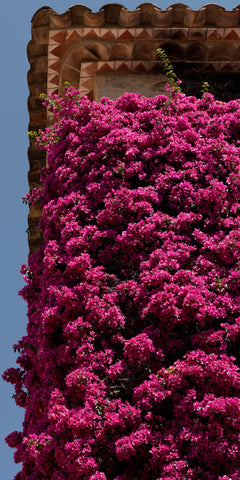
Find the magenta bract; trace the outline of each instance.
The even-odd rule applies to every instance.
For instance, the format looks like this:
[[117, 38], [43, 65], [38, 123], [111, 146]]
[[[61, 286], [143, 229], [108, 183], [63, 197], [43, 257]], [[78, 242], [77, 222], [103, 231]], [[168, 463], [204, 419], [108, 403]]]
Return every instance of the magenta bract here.
[[43, 208], [41, 223], [44, 242], [37, 254], [31, 255], [28, 266], [22, 268], [27, 283], [21, 293], [28, 304], [29, 321], [26, 336], [19, 341], [19, 368], [6, 370], [4, 378], [15, 385], [15, 402], [26, 409], [22, 433], [14, 432], [7, 437], [8, 445], [16, 448], [15, 461], [22, 462], [22, 469], [14, 480], [240, 480], [240, 374], [239, 370], [240, 310], [240, 101], [218, 102], [209, 93], [199, 99], [172, 92], [172, 96], [158, 96], [152, 99], [133, 94], [126, 94], [116, 101], [103, 98], [99, 104], [79, 97], [79, 92], [70, 87], [66, 89], [64, 99], [51, 98], [44, 103], [52, 104], [57, 120], [53, 128], [39, 134], [39, 147], [47, 149], [48, 165], [42, 173], [43, 189], [32, 193], [29, 202], [39, 202]]

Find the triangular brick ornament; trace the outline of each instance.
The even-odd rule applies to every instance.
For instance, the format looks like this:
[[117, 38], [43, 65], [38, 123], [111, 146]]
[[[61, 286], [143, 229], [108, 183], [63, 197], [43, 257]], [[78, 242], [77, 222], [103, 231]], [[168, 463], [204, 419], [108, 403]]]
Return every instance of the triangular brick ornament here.
[[129, 73], [131, 71], [128, 66], [124, 63], [123, 63], [115, 70], [118, 72], [127, 72]]
[[132, 34], [131, 34], [129, 30], [125, 30], [118, 38], [122, 40], [132, 40], [134, 38]]
[[116, 37], [113, 33], [113, 32], [109, 30], [110, 31], [105, 32], [102, 36], [101, 38], [103, 38], [107, 40], [113, 40], [111, 39], [115, 40], [116, 38]]
[[53, 49], [50, 53], [58, 57], [61, 57], [69, 47], [69, 45], [67, 44], [60, 44], [60, 45]]
[[146, 73], [147, 71], [146, 67], [142, 64], [144, 63], [139, 63], [135, 68], [134, 66], [134, 71], [138, 72], [139, 73]]
[[88, 93], [87, 96], [90, 101], [93, 101], [94, 99], [94, 92], [92, 91]]
[[80, 34], [79, 36], [78, 32], [74, 31], [67, 37], [67, 42], [70, 43], [71, 43], [78, 40], [80, 38]]
[[96, 62], [85, 62], [82, 64], [82, 68], [81, 72], [88, 76], [90, 75], [94, 75], [98, 69], [98, 63]]
[[203, 72], [216, 72], [216, 68], [214, 64], [215, 63], [211, 63], [207, 64], [203, 69]]
[[52, 70], [59, 72], [60, 70], [60, 66], [61, 64], [59, 60], [58, 60], [51, 65], [50, 66], [49, 68]]
[[138, 35], [137, 33], [137, 38], [140, 39], [147, 39], [151, 38], [151, 37], [147, 30], [142, 30]]
[[66, 33], [65, 31], [61, 31], [51, 37], [51, 40], [53, 40], [59, 43], [64, 43], [66, 38]]
[[230, 66], [227, 62], [224, 66], [220, 67], [220, 71], [223, 72], [230, 72], [228, 71], [233, 72], [234, 70], [234, 69], [231, 65]]
[[96, 32], [97, 31], [95, 31], [92, 29], [90, 30], [89, 31], [85, 33], [84, 37], [87, 37], [85, 38], [90, 37], [99, 38]]
[[219, 31], [220, 30], [216, 30], [214, 31], [210, 34], [208, 35], [207, 40], [219, 40], [223, 38]]
[[59, 80], [60, 76], [58, 75], [57, 75], [50, 80], [49, 81], [50, 83], [55, 85], [59, 85]]
[[154, 73], [161, 73], [163, 72], [163, 68], [161, 63], [156, 63], [151, 67], [150, 71]]
[[104, 63], [98, 70], [98, 72], [105, 73], [114, 71], [112, 69], [108, 63]]
[[239, 36], [237, 35], [236, 31], [232, 30], [224, 37], [224, 38], [228, 40], [239, 40]]
[[187, 39], [187, 38], [186, 34], [179, 29], [179, 30], [172, 33], [171, 38], [174, 40], [183, 40], [183, 41]]
[[91, 77], [90, 79], [89, 79], [86, 81], [82, 82], [81, 86], [89, 89], [92, 89], [93, 85], [93, 81]]

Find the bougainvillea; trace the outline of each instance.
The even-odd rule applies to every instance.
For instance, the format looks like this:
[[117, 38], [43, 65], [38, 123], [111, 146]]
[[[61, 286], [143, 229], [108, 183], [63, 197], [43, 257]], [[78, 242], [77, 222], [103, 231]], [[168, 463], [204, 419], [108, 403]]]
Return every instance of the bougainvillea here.
[[173, 90], [170, 97], [162, 95], [149, 99], [133, 94], [125, 94], [115, 102], [104, 97], [98, 104], [79, 97], [79, 92], [68, 86], [63, 100], [54, 95], [44, 103], [51, 105], [56, 117], [55, 125], [38, 136], [38, 144], [47, 150], [48, 165], [42, 173], [43, 189], [31, 193], [30, 202], [40, 202], [43, 208], [41, 223], [44, 241], [38, 252], [30, 256], [29, 265], [21, 268], [27, 282], [21, 293], [28, 304], [29, 321], [26, 334], [15, 347], [20, 353], [18, 360], [19, 368], [10, 368], [3, 377], [15, 385], [15, 402], [26, 409], [23, 432], [14, 432], [7, 437], [8, 445], [16, 448], [15, 461], [24, 463], [21, 472], [16, 475], [16, 480], [240, 480], [240, 380], [239, 363], [240, 317], [240, 100], [222, 104], [207, 93], [200, 100]]

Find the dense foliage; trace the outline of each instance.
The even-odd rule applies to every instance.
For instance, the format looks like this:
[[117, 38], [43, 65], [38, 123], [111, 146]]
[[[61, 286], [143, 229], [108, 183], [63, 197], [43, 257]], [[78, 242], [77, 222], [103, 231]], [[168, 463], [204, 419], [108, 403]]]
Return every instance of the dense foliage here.
[[69, 87], [63, 100], [53, 96], [44, 103], [51, 104], [57, 118], [56, 124], [38, 137], [39, 144], [47, 150], [48, 166], [43, 173], [43, 190], [31, 193], [30, 202], [40, 202], [43, 207], [41, 227], [45, 241], [37, 254], [31, 255], [28, 267], [22, 267], [27, 283], [21, 293], [28, 303], [29, 322], [26, 336], [15, 346], [20, 352], [17, 369], [10, 368], [3, 376], [16, 386], [15, 402], [26, 409], [23, 432], [14, 432], [7, 437], [8, 445], [16, 447], [15, 462], [23, 462], [22, 471], [15, 476], [18, 480], [240, 480], [240, 379], [239, 364], [240, 314], [240, 100], [222, 104], [207, 93], [200, 100], [172, 90], [170, 98], [162, 95], [151, 99], [127, 93], [115, 102], [105, 98], [98, 103], [79, 98], [79, 92]]

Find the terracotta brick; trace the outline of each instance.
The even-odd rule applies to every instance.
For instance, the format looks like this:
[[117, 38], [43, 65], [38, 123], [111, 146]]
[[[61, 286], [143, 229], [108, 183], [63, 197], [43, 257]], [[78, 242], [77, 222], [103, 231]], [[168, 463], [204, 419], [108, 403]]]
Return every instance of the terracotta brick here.
[[46, 121], [46, 114], [45, 110], [38, 112], [32, 111], [30, 114], [30, 123], [36, 125], [44, 125], [44, 124]]
[[34, 241], [42, 239], [42, 233], [40, 229], [38, 227], [39, 219], [33, 219], [30, 217], [29, 216], [28, 223], [30, 232], [29, 237], [30, 237], [32, 241]]
[[206, 39], [207, 32], [206, 28], [198, 29], [192, 28], [194, 29], [189, 29], [188, 40], [191, 41], [201, 41]]
[[133, 44], [117, 43], [110, 48], [109, 56], [110, 60], [130, 60], [132, 57], [133, 48]]
[[49, 78], [49, 83], [53, 84], [54, 85], [59, 85], [59, 81], [60, 77], [59, 75], [55, 75], [55, 76], [50, 79]]
[[52, 54], [57, 57], [61, 58], [62, 56], [66, 51], [69, 47], [69, 45], [67, 44], [61, 44], [59, 45], [49, 52]]
[[135, 37], [135, 29], [131, 29], [124, 30], [126, 29], [119, 29], [118, 34], [118, 38], [121, 40], [133, 40]]
[[236, 48], [236, 49], [233, 55], [233, 60], [236, 61], [240, 61], [240, 47]]
[[37, 252], [40, 247], [42, 243], [43, 239], [39, 242], [36, 242], [30, 239], [29, 242], [29, 254], [36, 253], [37, 253]]
[[211, 29], [213, 28], [208, 28], [207, 31], [207, 40], [221, 40], [224, 36], [224, 29], [222, 28], [217, 28]]
[[240, 40], [240, 28], [226, 28], [225, 31], [224, 39], [227, 40]]
[[52, 70], [59, 72], [60, 71], [61, 61], [57, 60], [59, 61], [57, 61], [53, 63], [51, 62], [49, 66], [49, 74], [51, 69]]
[[47, 58], [46, 56], [42, 56], [40, 57], [35, 57], [33, 61], [31, 61], [31, 69], [32, 73], [38, 73], [36, 72], [43, 73], [47, 72], [48, 66], [47, 62]]
[[80, 97], [81, 98], [86, 95], [88, 95], [89, 91], [90, 90], [86, 88], [81, 85], [80, 86], [81, 90]]
[[104, 26], [105, 22], [105, 18], [104, 13], [105, 12], [101, 11], [96, 13], [89, 12], [85, 12], [84, 15], [84, 25], [87, 27], [100, 27]]
[[186, 51], [186, 58], [189, 60], [193, 60], [200, 61], [204, 62], [209, 60], [209, 50], [208, 45], [207, 47], [205, 43], [196, 42], [189, 45]]
[[49, 42], [50, 44], [50, 40], [53, 40], [58, 43], [64, 43], [66, 38], [66, 31], [62, 31], [62, 30], [52, 35], [50, 35]]
[[90, 101], [94, 101], [94, 93], [95, 92], [91, 91], [87, 94], [87, 96]]
[[[29, 226], [33, 228], [31, 228], [32, 232], [30, 233], [35, 233], [33, 232], [37, 229], [33, 227], [37, 227], [38, 226], [38, 222], [36, 217], [30, 217], [28, 218], [29, 224]], [[40, 186], [38, 181], [37, 180], [37, 172], [36, 174], [36, 185], [37, 183], [39, 187]]]
[[76, 41], [81, 37], [80, 33], [79, 33], [75, 30], [73, 31], [69, 31], [67, 35], [66, 41], [69, 43], [75, 42]]
[[66, 53], [64, 57], [64, 62], [69, 65], [76, 69], [79, 69], [82, 62], [91, 61], [97, 61], [98, 57], [87, 48], [80, 45], [76, 44], [74, 49], [70, 48]]
[[189, 8], [186, 9], [185, 12], [184, 16], [183, 21], [184, 26], [189, 27], [203, 27], [206, 23], [206, 13], [207, 15], [206, 7], [201, 7], [198, 11], [194, 11]]
[[34, 58], [40, 56], [47, 56], [47, 52], [48, 48], [47, 49], [47, 44], [34, 44], [31, 40], [28, 44], [27, 49], [27, 53], [29, 61]]
[[85, 14], [91, 12], [91, 10], [89, 7], [82, 5], [74, 5], [69, 8], [69, 10], [71, 14], [72, 25], [79, 25], [84, 24]]
[[208, 25], [212, 25], [223, 26], [218, 24], [218, 19], [220, 16], [222, 11], [223, 13], [225, 10], [224, 8], [216, 4], [208, 4], [204, 7], [206, 10], [206, 22]]
[[27, 78], [28, 82], [29, 85], [34, 84], [46, 84], [47, 78], [47, 72], [39, 73], [40, 72], [36, 73], [32, 72], [32, 70], [30, 69], [27, 74]]
[[44, 6], [37, 10], [37, 11], [33, 16], [31, 22], [33, 27], [48, 25], [49, 25], [49, 18], [52, 12], [53, 14], [54, 12], [54, 10], [52, 8]]
[[212, 46], [212, 59], [216, 61], [232, 60], [234, 58], [234, 54], [236, 49], [233, 43], [223, 42], [224, 41], [220, 42], [219, 43]]
[[153, 36], [153, 29], [151, 28], [138, 29], [140, 28], [136, 29], [136, 38], [139, 39], [151, 39]]
[[133, 68], [132, 68], [134, 72], [142, 73], [146, 73], [148, 70], [147, 66], [147, 62], [133, 62]]
[[219, 71], [222, 72], [233, 72], [234, 70], [233, 66], [228, 62], [224, 63], [223, 62], [219, 62]]
[[170, 35], [171, 29], [163, 28], [155, 28], [153, 32], [153, 35], [154, 39], [162, 39], [164, 40], [170, 38]]
[[37, 162], [36, 170], [38, 170], [39, 162], [43, 161], [41, 159], [46, 157], [46, 153], [44, 151], [37, 149], [34, 142], [34, 146], [28, 148], [28, 154], [29, 160], [31, 163], [33, 171], [35, 163], [33, 162]]
[[96, 62], [87, 62], [83, 64], [81, 68], [81, 71], [86, 72], [86, 74], [90, 75], [94, 75], [98, 69], [98, 63]]
[[112, 72], [113, 70], [112, 66], [113, 66], [112, 62], [110, 63], [112, 64], [110, 64], [106, 62], [98, 62], [98, 67], [97, 69], [98, 73], [105, 73]]
[[161, 27], [170, 27], [168, 26], [172, 25], [173, 19], [173, 11], [172, 7], [167, 7], [169, 8], [165, 11], [162, 11], [156, 8], [154, 8], [154, 13], [152, 17], [152, 21], [151, 24], [152, 26]]
[[150, 72], [155, 73], [161, 73], [163, 72], [163, 68], [161, 62], [152, 62], [152, 64], [150, 68]]
[[87, 46], [88, 50], [97, 58], [95, 59], [105, 60], [103, 61], [109, 60], [109, 48], [105, 45], [99, 42], [95, 41], [91, 42], [88, 42], [86, 46]]
[[152, 23], [153, 16], [154, 10], [154, 5], [151, 3], [144, 3], [139, 6], [140, 12], [140, 21], [142, 25], [151, 25]]
[[185, 58], [185, 43], [175, 42], [166, 42], [168, 43], [161, 44], [161, 48], [163, 48], [171, 60], [180, 60], [178, 59], [184, 60]]
[[180, 3], [178, 3], [172, 5], [173, 12], [173, 16], [172, 23], [175, 24], [184, 24], [184, 21], [185, 13], [188, 8], [187, 6]]
[[89, 90], [92, 90], [93, 88], [93, 77], [89, 77], [88, 80], [83, 79], [83, 81], [80, 81], [81, 87], [86, 88]]
[[[63, 65], [61, 73], [62, 86], [66, 81], [70, 82], [71, 85], [77, 88], [78, 88], [79, 84], [80, 75], [80, 71], [70, 67], [71, 66], [65, 65]], [[59, 85], [59, 81], [55, 81], [55, 84]], [[55, 78], [55, 79], [57, 80], [56, 76]], [[52, 82], [53, 84], [53, 79]]]
[[189, 30], [185, 28], [171, 28], [170, 32], [170, 36], [172, 40], [179, 40], [183, 41], [187, 40]]
[[129, 11], [125, 9], [122, 8], [120, 11], [119, 22], [119, 26], [122, 27], [128, 28], [129, 27], [138, 27], [140, 24], [140, 9], [138, 9], [134, 11]]
[[52, 30], [57, 29], [66, 28], [70, 27], [72, 23], [71, 20], [71, 14], [69, 10], [61, 15], [53, 13], [50, 16], [50, 29]]
[[[28, 178], [31, 177], [31, 183], [35, 182], [36, 176], [35, 172], [39, 173], [40, 169], [42, 169], [45, 165], [46, 167], [46, 153], [42, 151], [40, 156], [37, 157], [36, 153], [34, 148], [30, 147], [29, 146], [28, 152], [28, 156], [31, 170], [28, 173]], [[39, 177], [38, 180], [39, 182]]]
[[[237, 61], [238, 59], [236, 58], [236, 61], [231, 62], [231, 65], [228, 61], [228, 65], [230, 68], [230, 64], [233, 72], [237, 72], [240, 71], [240, 66], [239, 61]], [[236, 50], [235, 54], [235, 56], [237, 52]], [[240, 54], [240, 52], [238, 53]], [[239, 56], [240, 59], [240, 55]]]
[[113, 4], [105, 5], [99, 10], [103, 12], [104, 12], [105, 22], [107, 24], [119, 24], [120, 14], [121, 10], [126, 8], [121, 5], [116, 4], [112, 3]]
[[46, 86], [44, 91], [42, 88], [42, 84], [40, 83], [35, 83], [30, 85], [29, 86], [30, 96], [34, 98], [34, 97], [39, 98], [39, 95], [42, 93], [46, 93]]
[[115, 71], [121, 73], [119, 72], [123, 73], [125, 72], [127, 73], [131, 72], [131, 62], [122, 62], [116, 61], [115, 67]]
[[[40, 122], [37, 121], [35, 122], [33, 117], [30, 114], [29, 117], [28, 131], [39, 131], [37, 130], [47, 128], [43, 125], [46, 125], [47, 118], [47, 114], [45, 118], [45, 119]], [[30, 150], [33, 146], [32, 141], [30, 141]]]
[[37, 27], [33, 28], [32, 33], [32, 41], [37, 44], [47, 44], [48, 42], [48, 33], [49, 31], [47, 26], [45, 27]]
[[217, 25], [221, 27], [234, 27], [239, 25], [239, 11], [224, 11], [219, 9], [219, 10], [216, 21]]
[[100, 34], [101, 38], [108, 40], [115, 40], [117, 38], [118, 30], [118, 29], [113, 28], [115, 29], [102, 28]]
[[86, 38], [98, 38], [100, 35], [100, 28], [86, 28], [88, 27], [84, 28], [83, 35]]
[[134, 46], [134, 48], [133, 59], [140, 60], [154, 60], [156, 56], [156, 51], [158, 46], [159, 45], [154, 43], [145, 41], [138, 41]]
[[40, 206], [35, 205], [31, 205], [29, 206], [30, 212], [30, 217], [33, 218], [38, 218], [38, 220], [41, 216], [42, 212], [42, 207]]
[[219, 68], [218, 69], [219, 65], [219, 62], [213, 62], [209, 63], [203, 64], [202, 71], [205, 73], [209, 73], [213, 72], [213, 73], [217, 72]]
[[43, 107], [42, 102], [42, 101], [39, 97], [28, 97], [28, 110], [35, 111], [45, 110], [45, 107]]

